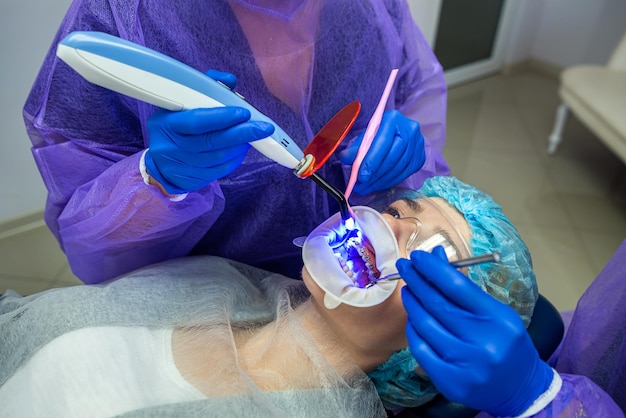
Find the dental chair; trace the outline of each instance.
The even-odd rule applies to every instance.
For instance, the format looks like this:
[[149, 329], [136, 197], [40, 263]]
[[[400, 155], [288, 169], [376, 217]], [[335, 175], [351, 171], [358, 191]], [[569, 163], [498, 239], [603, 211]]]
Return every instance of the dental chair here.
[[[540, 294], [536, 304], [527, 330], [542, 360], [547, 361], [557, 348], [562, 340], [564, 333], [564, 324], [559, 312], [544, 296]], [[395, 415], [388, 410], [388, 416], [402, 418], [466, 418], [475, 417], [480, 411], [475, 410], [460, 404], [449, 401], [441, 395], [437, 395], [430, 403], [413, 408], [407, 408]]]

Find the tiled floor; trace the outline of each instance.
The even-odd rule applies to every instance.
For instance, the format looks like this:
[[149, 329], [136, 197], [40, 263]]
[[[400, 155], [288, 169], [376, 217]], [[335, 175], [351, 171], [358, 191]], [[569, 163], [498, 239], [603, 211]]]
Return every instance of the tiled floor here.
[[[484, 190], [495, 198], [518, 228], [530, 247], [541, 292], [561, 310], [573, 309], [578, 298], [626, 237], [626, 166], [574, 118], [570, 118], [564, 133], [564, 141], [556, 155], [550, 158], [545, 151], [558, 101], [556, 81], [535, 73], [526, 73], [512, 76], [494, 76], [449, 89], [448, 142], [444, 153], [457, 177]], [[24, 295], [50, 288], [78, 284], [78, 280], [73, 276], [56, 242], [41, 221], [26, 232], [8, 237], [0, 231], [0, 293], [11, 287]]]

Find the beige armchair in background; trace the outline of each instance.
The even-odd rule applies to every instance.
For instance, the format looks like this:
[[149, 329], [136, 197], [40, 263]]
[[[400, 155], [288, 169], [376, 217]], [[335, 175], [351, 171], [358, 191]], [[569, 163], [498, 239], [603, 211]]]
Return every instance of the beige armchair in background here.
[[625, 33], [606, 66], [590, 65], [578, 65], [566, 69], [561, 73], [559, 93], [562, 102], [557, 111], [554, 127], [549, 139], [548, 154], [554, 154], [561, 140], [563, 129], [570, 111], [611, 150], [626, 164], [626, 35]]

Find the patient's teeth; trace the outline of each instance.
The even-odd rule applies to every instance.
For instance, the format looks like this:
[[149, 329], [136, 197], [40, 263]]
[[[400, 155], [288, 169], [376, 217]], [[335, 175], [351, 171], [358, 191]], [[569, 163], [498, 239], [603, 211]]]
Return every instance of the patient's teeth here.
[[342, 269], [349, 278], [354, 282], [356, 286], [363, 288], [381, 275], [377, 268], [375, 262], [375, 257], [373, 249], [368, 240], [364, 237], [362, 242], [353, 240], [346, 240], [342, 245], [335, 247], [335, 254]]

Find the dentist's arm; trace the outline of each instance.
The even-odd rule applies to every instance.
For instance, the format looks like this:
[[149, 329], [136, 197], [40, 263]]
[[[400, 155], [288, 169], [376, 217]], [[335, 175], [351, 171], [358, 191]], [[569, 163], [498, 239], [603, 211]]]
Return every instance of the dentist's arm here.
[[[48, 66], [40, 75], [41, 83], [52, 80], [48, 89], [34, 89], [25, 108], [25, 124], [34, 144], [33, 154], [49, 192], [46, 207], [45, 220], [66, 254], [73, 273], [83, 282], [92, 284], [102, 282], [145, 265], [187, 255], [223, 213], [225, 202], [220, 186], [215, 181], [189, 195], [182, 201], [175, 201], [164, 195], [158, 187], [145, 185], [139, 167], [146, 145], [142, 133], [147, 132], [144, 122], [154, 110], [152, 106], [91, 84], [73, 71], [64, 72], [61, 64]], [[86, 91], [69, 101], [53, 101], [56, 106], [42, 106], [48, 96], [41, 96], [42, 92], [58, 89], [61, 81]], [[92, 110], [93, 104], [84, 97], [107, 105]], [[226, 84], [235, 83], [226, 76], [219, 77]], [[58, 121], [68, 124], [71, 128], [59, 127]], [[57, 57], [50, 51], [50, 58], [56, 63]], [[68, 113], [74, 117], [65, 119]]]

